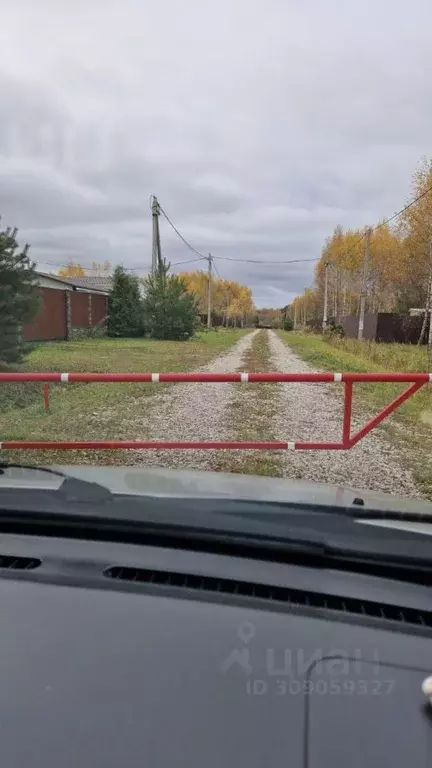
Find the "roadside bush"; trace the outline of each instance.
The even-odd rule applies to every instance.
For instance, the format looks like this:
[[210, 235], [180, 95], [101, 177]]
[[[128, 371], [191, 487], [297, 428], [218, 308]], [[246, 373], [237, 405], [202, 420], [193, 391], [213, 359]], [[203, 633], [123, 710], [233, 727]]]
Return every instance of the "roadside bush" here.
[[205, 335], [210, 333], [213, 334], [220, 331], [222, 329], [216, 326], [211, 328], [209, 328], [201, 324], [200, 323], [196, 329], [195, 328], [195, 333], [201, 335]]
[[272, 319], [270, 325], [272, 329], [280, 329], [283, 327], [283, 323], [281, 318], [280, 317], [276, 317]]
[[80, 327], [72, 328], [69, 334], [69, 340], [74, 341], [82, 340], [87, 339], [98, 339], [106, 337], [107, 333], [107, 330], [105, 326], [94, 326], [86, 328], [85, 327], [81, 328]]
[[293, 331], [294, 329], [294, 324], [292, 320], [289, 318], [287, 316], [284, 320], [283, 327], [285, 331]]
[[335, 338], [341, 339], [345, 337], [345, 331], [342, 325], [337, 323], [333, 320], [330, 320], [327, 325], [322, 335], [323, 335], [324, 339], [328, 339]]

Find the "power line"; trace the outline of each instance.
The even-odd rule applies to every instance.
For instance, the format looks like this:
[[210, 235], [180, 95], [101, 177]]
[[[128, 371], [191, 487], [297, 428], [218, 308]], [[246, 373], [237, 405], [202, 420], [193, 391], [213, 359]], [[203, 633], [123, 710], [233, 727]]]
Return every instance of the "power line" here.
[[399, 211], [373, 228], [373, 232], [374, 231], [389, 223], [393, 220], [399, 216], [432, 191], [432, 185], [423, 192]]
[[[102, 276], [108, 273], [99, 267], [92, 267], [86, 266], [78, 262], [70, 262], [66, 264], [62, 264], [56, 263], [46, 260], [42, 258], [34, 258], [34, 261], [38, 263], [56, 267], [59, 268], [67, 268], [71, 266], [80, 266], [86, 272], [96, 272], [101, 273]], [[125, 271], [137, 271], [141, 270], [148, 265], [144, 265], [144, 267], [128, 268], [124, 267]]]
[[[268, 261], [261, 259], [246, 259], [224, 256], [213, 256], [213, 267], [221, 280], [214, 259], [225, 260], [240, 263], [247, 263], [267, 265], [278, 265], [313, 262], [320, 261], [321, 257], [317, 258], [299, 259], [275, 261]], [[191, 245], [175, 226], [162, 207], [159, 202], [160, 211], [187, 248], [196, 254], [198, 258], [173, 263], [171, 266], [175, 266], [192, 263], [208, 259], [205, 256]], [[432, 192], [432, 185], [425, 190], [400, 210], [389, 217], [372, 228], [372, 232], [376, 231], [393, 221], [431, 192]], [[67, 268], [71, 264], [61, 264], [41, 259], [35, 258], [35, 261], [44, 264], [58, 268]], [[150, 265], [144, 265], [140, 267], [130, 268], [124, 267], [125, 271], [130, 272], [144, 271], [146, 268], [150, 269]], [[357, 245], [362, 242], [366, 234], [366, 230], [345, 254], [349, 255]], [[99, 268], [83, 266], [85, 273], [100, 272]]]
[[193, 263], [195, 262], [202, 261], [204, 257], [200, 258], [192, 259], [184, 261], [182, 261], [171, 264], [171, 266], [175, 266], [177, 265]]
[[218, 280], [222, 280], [222, 279], [220, 275], [219, 271], [216, 264], [213, 259], [213, 267], [217, 276], [220, 279]]
[[[213, 256], [212, 259], [227, 260], [242, 263], [253, 263], [266, 265], [302, 263], [318, 261], [319, 258], [300, 259], [281, 261], [271, 261], [247, 259], [219, 256]], [[198, 262], [208, 258], [204, 256], [200, 256], [197, 258], [172, 263], [171, 266], [177, 266], [182, 264], [186, 264]], [[56, 263], [42, 259], [35, 259], [40, 263], [45, 264], [59, 268], [68, 268], [71, 264], [62, 264]], [[150, 265], [145, 265], [138, 267], [124, 267], [125, 271], [131, 272], [144, 271], [146, 268], [151, 269]], [[96, 267], [90, 267], [80, 264], [85, 272], [98, 272], [101, 270]], [[214, 263], [215, 271], [219, 274], [216, 267]], [[76, 266], [73, 261], [72, 266]]]
[[[241, 263], [249, 263], [269, 265], [302, 263], [319, 261], [321, 257], [317, 258], [271, 261], [260, 259], [246, 259], [223, 256], [213, 256], [212, 259], [226, 260]], [[432, 191], [432, 185], [423, 192], [402, 208], [402, 209], [372, 228], [373, 232], [388, 224], [397, 218], [421, 199]], [[185, 244], [202, 258], [206, 258], [205, 256], [192, 247], [175, 227], [160, 205], [161, 211], [170, 224]], [[348, 252], [349, 253], [365, 238], [366, 230]]]
[[159, 202], [159, 208], [161, 212], [164, 216], [170, 225], [183, 242], [189, 249], [195, 253], [201, 258], [205, 259], [208, 258], [198, 251], [186, 240], [170, 219], [162, 207]]
[[[301, 259], [282, 261], [270, 261], [250, 259], [239, 259], [231, 257], [217, 256], [212, 256], [213, 259], [229, 260], [230, 261], [242, 263], [273, 264], [283, 264], [300, 263], [310, 261], [317, 261], [320, 260], [316, 258], [310, 259]], [[198, 255], [200, 259], [206, 259], [208, 258], [198, 251], [189, 243], [175, 226], [159, 203], [158, 204], [160, 210], [170, 225], [186, 246], [191, 250]]]
[[[395, 213], [374, 227], [369, 231], [374, 232], [385, 226], [395, 219], [397, 218], [432, 191], [432, 185], [406, 205], [399, 211]], [[362, 242], [365, 237], [367, 232], [367, 227], [365, 232], [361, 235], [357, 241], [352, 245], [345, 255], [351, 254], [356, 246]]]
[[[287, 264], [311, 262], [319, 262], [321, 257], [317, 258], [299, 259], [292, 260], [272, 261], [249, 259], [244, 259], [231, 257], [217, 256], [213, 256], [213, 259], [220, 259], [243, 263], [250, 263], [270, 265], [281, 264]], [[397, 212], [372, 228], [372, 232], [378, 230], [400, 216], [407, 210], [432, 191], [432, 185]], [[366, 236], [366, 230], [347, 252], [347, 256]]]
[[432, 190], [432, 185], [431, 185], [396, 213], [384, 220], [374, 227], [366, 228], [362, 235], [358, 239], [344, 255], [347, 256], [351, 254], [357, 245], [359, 245], [367, 235], [370, 236], [374, 232], [385, 226], [397, 218], [423, 198], [427, 196]]
[[[59, 268], [67, 268], [71, 266], [77, 266], [77, 264], [83, 269], [85, 273], [96, 272], [101, 273], [102, 277], [110, 274], [97, 267], [89, 267], [80, 263], [75, 264], [74, 262], [66, 264], [55, 263], [44, 259], [36, 259], [34, 260], [40, 264], [52, 266]], [[124, 270], [128, 272], [135, 272], [144, 271], [147, 269], [151, 269], [151, 265], [144, 265], [139, 267], [124, 267]], [[195, 262], [202, 261], [202, 258], [192, 259], [173, 263], [171, 266], [175, 266], [183, 264], [187, 264]]]
[[291, 260], [269, 261], [264, 260], [248, 259], [244, 259], [231, 257], [217, 256], [212, 257], [221, 260], [227, 260], [235, 262], [244, 263], [251, 263], [269, 265], [282, 264], [280, 265], [287, 264], [300, 263], [318, 261], [320, 258], [297, 259]]

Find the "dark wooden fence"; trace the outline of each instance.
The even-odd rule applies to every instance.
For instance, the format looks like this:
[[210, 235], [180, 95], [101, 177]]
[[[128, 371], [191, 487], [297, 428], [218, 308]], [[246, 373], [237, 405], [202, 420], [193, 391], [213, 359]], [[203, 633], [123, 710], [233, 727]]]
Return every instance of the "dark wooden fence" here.
[[38, 288], [41, 302], [40, 310], [34, 320], [23, 327], [23, 338], [28, 341], [44, 341], [67, 340], [72, 329], [79, 328], [88, 328], [104, 324], [108, 313], [108, 297], [102, 294], [88, 292], [60, 290], [49, 288]]
[[37, 315], [31, 323], [24, 325], [23, 332], [23, 336], [26, 341], [63, 340], [67, 338], [67, 328], [66, 291], [47, 288], [39, 288], [39, 294], [41, 303], [39, 311]]
[[[423, 320], [423, 316], [413, 316], [401, 315], [393, 313], [366, 313], [364, 323], [363, 337], [368, 340], [380, 342], [417, 343], [420, 335]], [[348, 338], [357, 338], [358, 334], [358, 315], [349, 315], [340, 318], [340, 323], [343, 327]], [[428, 321], [424, 341], [426, 344], [428, 333], [429, 323]]]

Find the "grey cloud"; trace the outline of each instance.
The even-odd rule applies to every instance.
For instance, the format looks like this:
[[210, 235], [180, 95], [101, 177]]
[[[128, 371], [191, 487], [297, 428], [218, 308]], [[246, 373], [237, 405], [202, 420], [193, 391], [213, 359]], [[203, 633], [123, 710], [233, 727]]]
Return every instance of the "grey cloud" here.
[[[3, 0], [4, 23], [0, 32], [0, 210], [3, 220], [17, 225], [38, 260], [62, 263], [70, 256], [84, 264], [107, 259], [144, 271], [150, 262], [151, 232], [149, 197], [155, 193], [175, 224], [199, 251], [216, 255], [270, 261], [317, 258], [325, 239], [338, 223], [346, 227], [364, 226], [401, 207], [407, 198], [411, 173], [422, 155], [429, 152], [432, 115], [432, 88], [429, 32], [432, 16], [428, 0], [414, 0], [408, 8], [401, 0], [377, 0], [371, 24], [369, 3], [343, 5], [339, 1], [251, 0], [191, 0], [185, 4], [174, 2], [88, 0], [84, 25], [79, 10], [82, 1], [68, 5], [42, 0], [35, 6], [28, 0]], [[221, 259], [217, 263], [221, 275], [249, 283], [258, 305], [282, 305], [312, 281], [314, 263], [284, 265], [235, 263]], [[162, 217], [161, 228], [164, 255], [172, 262], [193, 258]]]

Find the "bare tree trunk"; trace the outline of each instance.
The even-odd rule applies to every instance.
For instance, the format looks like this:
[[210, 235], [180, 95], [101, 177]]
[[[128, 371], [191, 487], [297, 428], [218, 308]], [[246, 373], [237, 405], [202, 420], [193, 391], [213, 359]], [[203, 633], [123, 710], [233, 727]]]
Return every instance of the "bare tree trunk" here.
[[342, 314], [344, 317], [347, 313], [347, 290], [345, 286], [343, 289], [342, 308]]
[[336, 267], [335, 284], [335, 295], [334, 299], [335, 303], [334, 306], [334, 318], [337, 323], [340, 313], [340, 284], [341, 280], [340, 269]]
[[429, 295], [428, 313], [429, 319], [428, 341], [427, 343], [429, 360], [432, 349], [432, 274], [431, 276]]
[[[423, 319], [422, 326], [418, 342], [419, 347], [423, 343], [425, 336], [427, 325], [428, 316], [430, 315], [431, 304], [432, 286], [432, 270], [431, 268], [429, 276], [427, 294], [425, 305], [425, 309]], [[432, 325], [432, 321], [430, 318], [430, 325]]]
[[423, 343], [425, 335], [428, 311], [426, 308], [423, 314], [423, 320], [420, 335], [417, 343], [420, 347]]

